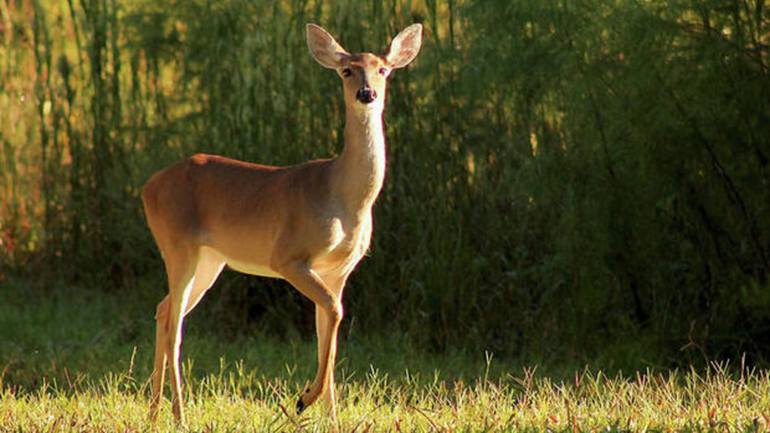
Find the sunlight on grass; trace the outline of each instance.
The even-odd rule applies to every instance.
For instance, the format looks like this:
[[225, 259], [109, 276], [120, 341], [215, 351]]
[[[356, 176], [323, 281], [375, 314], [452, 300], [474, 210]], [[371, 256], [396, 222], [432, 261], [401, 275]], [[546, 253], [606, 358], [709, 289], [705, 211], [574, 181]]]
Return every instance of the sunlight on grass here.
[[[770, 372], [738, 364], [713, 364], [707, 369], [667, 370], [659, 366], [647, 370], [625, 369], [626, 374], [609, 373], [608, 363], [595, 362], [593, 369], [536, 360], [513, 359], [467, 350], [431, 352], [395, 334], [361, 337], [354, 335], [341, 339], [339, 361], [336, 369], [339, 399], [339, 432], [486, 432], [541, 431], [575, 432], [714, 431], [766, 432], [770, 427]], [[131, 304], [122, 303], [120, 297], [101, 296], [73, 287], [62, 287], [41, 298], [20, 286], [10, 285], [0, 292], [0, 432], [116, 432], [175, 431], [169, 400], [163, 402], [156, 430], [148, 421], [148, 383], [154, 346], [153, 300], [140, 298]], [[334, 431], [319, 403], [300, 416], [294, 414], [296, 399], [315, 373], [316, 341], [299, 337], [287, 340], [254, 333], [230, 338], [212, 331], [210, 318], [193, 316], [187, 327], [182, 359], [189, 432]]]
[[[742, 374], [720, 365], [714, 365], [704, 373], [673, 371], [667, 374], [649, 373], [628, 377], [608, 377], [600, 372], [577, 372], [572, 380], [557, 382], [528, 370], [496, 380], [478, 380], [471, 383], [443, 381], [437, 371], [433, 377], [405, 374], [394, 379], [372, 369], [362, 380], [342, 380], [338, 388], [340, 395], [339, 430], [346, 432], [402, 431], [406, 432], [461, 431], [767, 431], [770, 419], [770, 378], [767, 371], [749, 371]], [[0, 403], [0, 431], [152, 431], [147, 419], [148, 392], [146, 383], [135, 381], [128, 371], [81, 387], [76, 390], [45, 384], [35, 391], [21, 392], [5, 386]], [[194, 381], [186, 390], [189, 431], [217, 432], [242, 431], [332, 431], [333, 427], [326, 419], [320, 403], [299, 417], [292, 412], [300, 388], [294, 380], [266, 378], [238, 363], [228, 368], [223, 361], [221, 371]], [[158, 424], [158, 431], [175, 431], [167, 400]]]

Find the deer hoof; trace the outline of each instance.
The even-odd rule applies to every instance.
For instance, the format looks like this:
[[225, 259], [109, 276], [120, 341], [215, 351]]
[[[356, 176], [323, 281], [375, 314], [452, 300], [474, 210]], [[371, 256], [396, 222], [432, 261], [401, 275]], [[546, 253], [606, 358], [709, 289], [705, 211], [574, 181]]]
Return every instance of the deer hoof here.
[[[297, 414], [301, 414], [306, 408], [307, 407], [303, 401], [301, 395], [296, 404]], [[307, 388], [304, 393], [305, 394], [311, 393], [310, 392], [310, 388]]]

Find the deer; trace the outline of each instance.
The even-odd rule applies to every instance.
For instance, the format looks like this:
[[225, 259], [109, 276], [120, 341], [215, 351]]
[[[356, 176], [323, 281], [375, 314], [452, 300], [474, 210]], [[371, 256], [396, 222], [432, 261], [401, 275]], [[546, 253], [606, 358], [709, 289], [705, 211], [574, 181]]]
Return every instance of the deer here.
[[422, 42], [422, 25], [409, 25], [392, 39], [386, 54], [349, 53], [323, 28], [314, 24], [306, 24], [306, 38], [310, 54], [322, 67], [335, 70], [342, 81], [345, 111], [344, 148], [338, 156], [287, 166], [269, 166], [207, 154], [195, 154], [155, 173], [144, 185], [141, 195], [146, 219], [164, 263], [169, 291], [156, 308], [156, 342], [151, 385], [150, 418], [156, 422], [168, 365], [172, 398], [172, 413], [177, 423], [185, 425], [180, 365], [183, 319], [200, 301], [226, 266], [243, 273], [285, 280], [314, 303], [318, 353], [316, 377], [295, 404], [298, 414], [322, 397], [330, 418], [336, 422], [334, 375], [338, 333], [343, 314], [342, 295], [347, 279], [369, 248], [373, 228], [372, 208], [383, 186], [386, 166], [386, 143], [383, 125], [387, 79], [393, 70], [407, 66], [418, 55]]

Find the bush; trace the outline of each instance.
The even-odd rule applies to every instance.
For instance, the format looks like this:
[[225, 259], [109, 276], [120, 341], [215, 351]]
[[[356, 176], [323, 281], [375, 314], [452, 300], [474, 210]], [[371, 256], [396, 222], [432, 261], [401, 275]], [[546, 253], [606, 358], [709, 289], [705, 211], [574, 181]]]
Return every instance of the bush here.
[[[145, 277], [162, 286], [161, 264], [142, 216], [137, 192], [152, 172], [187, 154], [203, 151], [272, 164], [291, 164], [340, 152], [343, 110], [338, 81], [311, 60], [304, 43], [304, 23], [317, 22], [331, 30], [351, 51], [383, 49], [389, 37], [413, 21], [425, 22], [427, 40], [416, 63], [392, 78], [386, 114], [389, 162], [386, 185], [376, 207], [373, 248], [346, 288], [347, 332], [403, 331], [416, 343], [437, 349], [457, 347], [545, 357], [586, 359], [598, 353], [653, 351], [645, 362], [664, 363], [749, 352], [757, 360], [768, 356], [762, 345], [770, 325], [768, 282], [770, 228], [768, 174], [769, 135], [768, 16], [763, 4], [731, 1], [573, 2], [474, 1], [369, 3], [284, 1], [270, 3], [239, 0], [125, 3], [91, 0], [76, 4], [33, 2], [35, 19], [29, 24], [22, 10], [9, 10], [13, 31], [6, 31], [5, 85], [0, 91], [3, 122], [20, 126], [2, 133], [2, 259], [7, 267], [44, 270], [43, 279], [63, 276], [119, 290]], [[220, 284], [229, 288], [210, 313], [234, 332], [250, 320], [277, 331], [288, 321], [312, 336], [309, 305], [283, 284], [227, 275]], [[269, 285], [246, 293], [235, 287]], [[33, 95], [17, 105], [16, 94]]]

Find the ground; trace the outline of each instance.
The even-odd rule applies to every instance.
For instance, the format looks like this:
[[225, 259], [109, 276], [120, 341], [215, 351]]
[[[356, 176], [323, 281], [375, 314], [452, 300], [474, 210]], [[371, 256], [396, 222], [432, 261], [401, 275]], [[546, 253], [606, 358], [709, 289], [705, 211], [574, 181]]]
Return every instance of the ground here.
[[[768, 431], [770, 424], [770, 377], [767, 372], [739, 365], [714, 365], [704, 370], [656, 370], [606, 374], [590, 365], [558, 368], [525, 366], [484, 353], [426, 353], [396, 337], [347, 337], [341, 346], [337, 375], [339, 402], [339, 425], [329, 423], [319, 402], [299, 417], [292, 412], [297, 397], [315, 370], [315, 342], [300, 338], [280, 339], [256, 334], [224, 339], [202, 326], [189, 326], [183, 350], [188, 431], [208, 432], [325, 431], [360, 432], [391, 431], [414, 432], [619, 431]], [[11, 288], [0, 293], [0, 431], [49, 432], [156, 431], [147, 420], [149, 370], [152, 356], [153, 316], [142, 309], [142, 302], [126, 303], [119, 296], [84, 290], [77, 298], [70, 293], [52, 292], [45, 296]], [[157, 431], [177, 431], [170, 413], [170, 402], [164, 401]]]

